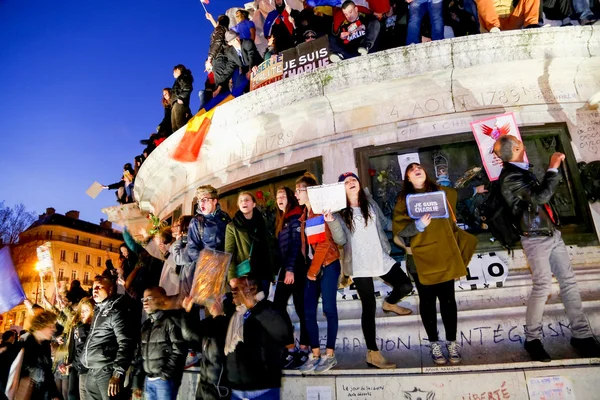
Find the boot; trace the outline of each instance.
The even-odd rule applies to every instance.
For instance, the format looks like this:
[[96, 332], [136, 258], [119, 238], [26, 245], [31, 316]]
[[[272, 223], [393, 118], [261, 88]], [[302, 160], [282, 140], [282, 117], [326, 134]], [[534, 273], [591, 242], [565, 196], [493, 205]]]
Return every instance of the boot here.
[[367, 364], [372, 367], [383, 369], [392, 369], [396, 368], [396, 364], [389, 361], [384, 358], [380, 351], [376, 351], [368, 350], [366, 360]]
[[412, 310], [409, 309], [404, 307], [398, 306], [397, 304], [393, 304], [389, 303], [385, 300], [383, 303], [383, 311], [387, 313], [388, 312], [393, 312], [401, 316], [408, 315], [412, 313]]

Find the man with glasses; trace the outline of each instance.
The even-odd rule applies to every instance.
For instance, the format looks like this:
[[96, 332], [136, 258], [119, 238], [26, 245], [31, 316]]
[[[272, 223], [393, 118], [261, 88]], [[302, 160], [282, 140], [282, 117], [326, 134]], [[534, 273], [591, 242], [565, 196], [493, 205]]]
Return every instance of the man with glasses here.
[[200, 251], [206, 248], [214, 250], [223, 251], [225, 242], [225, 233], [227, 225], [231, 220], [228, 214], [223, 211], [218, 203], [218, 193], [216, 189], [209, 185], [205, 185], [198, 188], [196, 192], [198, 203], [196, 216], [190, 223], [188, 231], [188, 237], [187, 252], [190, 259], [195, 264], [198, 260]]

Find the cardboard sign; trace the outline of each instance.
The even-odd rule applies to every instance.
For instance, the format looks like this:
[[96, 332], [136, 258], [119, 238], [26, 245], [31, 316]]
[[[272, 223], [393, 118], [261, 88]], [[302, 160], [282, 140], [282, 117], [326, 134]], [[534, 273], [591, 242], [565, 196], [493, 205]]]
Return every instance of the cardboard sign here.
[[328, 210], [332, 212], [338, 211], [346, 207], [347, 205], [346, 195], [344, 182], [337, 183], [331, 184], [309, 187], [307, 188], [307, 192], [312, 210], [316, 214], [323, 214], [323, 212]]
[[283, 79], [283, 54], [274, 55], [270, 58], [259, 65], [257, 71], [252, 73], [251, 78], [250, 89], [251, 91]]
[[407, 195], [406, 201], [408, 214], [412, 219], [418, 219], [427, 214], [430, 214], [432, 218], [448, 218], [449, 214], [447, 204], [446, 193], [443, 191], [437, 191], [435, 192], [431, 192]]
[[[487, 174], [490, 181], [494, 181], [498, 179], [502, 169], [503, 165], [502, 161], [494, 154], [493, 149], [495, 142], [500, 136], [507, 135], [513, 136], [520, 140], [522, 139], [513, 113], [505, 114], [485, 119], [471, 123], [471, 127], [479, 148], [481, 158]], [[525, 162], [528, 162], [526, 155], [525, 156]]]
[[190, 295], [195, 303], [208, 306], [221, 297], [224, 291], [228, 271], [232, 256], [230, 253], [221, 252], [208, 249], [203, 249], [200, 253], [197, 263]]
[[98, 182], [94, 182], [86, 191], [86, 194], [93, 199], [95, 199], [103, 189], [103, 185]]

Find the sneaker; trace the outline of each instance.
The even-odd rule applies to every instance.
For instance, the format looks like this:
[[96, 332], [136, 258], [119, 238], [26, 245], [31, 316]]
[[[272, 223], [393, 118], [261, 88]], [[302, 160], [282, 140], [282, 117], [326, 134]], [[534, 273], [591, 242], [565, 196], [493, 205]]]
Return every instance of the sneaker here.
[[443, 354], [441, 345], [437, 342], [431, 342], [431, 355], [433, 360], [436, 364], [441, 365], [446, 364], [447, 360]]
[[315, 357], [314, 354], [310, 353], [305, 363], [297, 369], [302, 373], [306, 373], [313, 372], [317, 367], [320, 363], [320, 357]]
[[284, 369], [294, 369], [297, 367], [294, 365], [295, 359], [295, 353], [297, 352], [290, 352], [288, 351], [284, 359], [283, 358], [282, 367]]
[[358, 51], [359, 55], [363, 56], [368, 54], [369, 50], [369, 48], [367, 47], [359, 47], [357, 51]]
[[456, 341], [451, 341], [446, 344], [448, 353], [448, 359], [451, 364], [457, 364], [461, 362], [462, 358], [459, 351], [459, 346]]
[[524, 347], [531, 357], [533, 361], [546, 362], [550, 362], [551, 358], [546, 351], [545, 351], [541, 342], [538, 338], [534, 340], [525, 342]]
[[328, 355], [326, 354], [321, 356], [321, 359], [318, 365], [315, 370], [315, 373], [322, 373], [331, 369], [337, 365], [338, 363], [335, 355]]
[[301, 367], [301, 366], [305, 364], [309, 357], [309, 355], [307, 351], [303, 351], [301, 350], [294, 353], [294, 358], [295, 358], [294, 362], [293, 366], [294, 365], [293, 369], [297, 369]]
[[493, 27], [488, 31], [491, 33], [497, 33], [501, 32], [500, 28], [498, 27]]
[[342, 54], [338, 53], [332, 53], [329, 58], [332, 63], [336, 63], [342, 61], [344, 58]]
[[570, 342], [578, 354], [582, 357], [587, 358], [591, 358], [600, 357], [600, 346], [594, 337], [589, 337], [585, 338], [571, 338]]

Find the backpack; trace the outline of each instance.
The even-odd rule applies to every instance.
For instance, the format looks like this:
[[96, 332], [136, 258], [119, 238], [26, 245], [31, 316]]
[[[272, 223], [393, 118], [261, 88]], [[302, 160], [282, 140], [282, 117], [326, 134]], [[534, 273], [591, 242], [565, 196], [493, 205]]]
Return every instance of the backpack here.
[[483, 222], [482, 227], [486, 226], [492, 235], [493, 239], [499, 241], [501, 245], [509, 251], [513, 249], [520, 240], [520, 233], [514, 223], [515, 218], [512, 213], [501, 192], [500, 183], [498, 179], [490, 184], [489, 194], [486, 202], [482, 205], [481, 218]]

